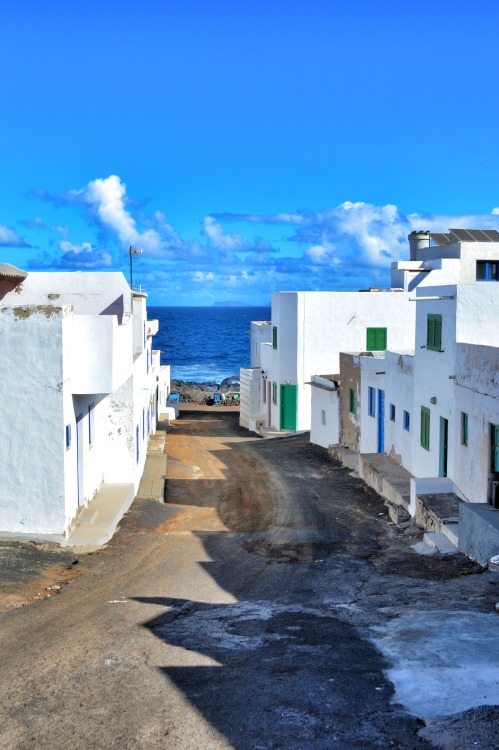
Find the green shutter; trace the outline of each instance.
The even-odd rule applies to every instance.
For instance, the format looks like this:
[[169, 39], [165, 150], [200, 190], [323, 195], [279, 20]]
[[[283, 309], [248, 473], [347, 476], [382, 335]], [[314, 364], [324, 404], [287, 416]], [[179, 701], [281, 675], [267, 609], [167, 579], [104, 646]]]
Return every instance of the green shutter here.
[[277, 404], [277, 384], [278, 383], [274, 382], [272, 384], [272, 400], [273, 404]]
[[357, 413], [356, 412], [356, 395], [354, 390], [350, 388], [350, 412], [353, 414]]
[[366, 328], [366, 351], [382, 351], [386, 349], [387, 343], [387, 328]]
[[429, 314], [427, 317], [427, 349], [434, 351], [441, 352], [442, 328], [442, 315]]
[[277, 327], [275, 326], [273, 326], [272, 331], [272, 343], [273, 349], [277, 349]]
[[421, 424], [420, 439], [421, 447], [429, 451], [430, 441], [430, 411], [427, 407], [421, 406]]

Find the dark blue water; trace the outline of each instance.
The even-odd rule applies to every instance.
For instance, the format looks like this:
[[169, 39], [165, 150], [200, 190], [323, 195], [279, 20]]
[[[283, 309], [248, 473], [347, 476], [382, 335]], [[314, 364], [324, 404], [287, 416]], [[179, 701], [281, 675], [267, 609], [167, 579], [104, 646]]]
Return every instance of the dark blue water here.
[[199, 382], [213, 381], [219, 383], [226, 377], [239, 376], [240, 367], [250, 367], [250, 342], [249, 329], [252, 320], [270, 320], [271, 311], [269, 307], [148, 307], [148, 318], [159, 320], [159, 330], [153, 341], [153, 348], [163, 350], [161, 357], [161, 364], [171, 364], [171, 379]]

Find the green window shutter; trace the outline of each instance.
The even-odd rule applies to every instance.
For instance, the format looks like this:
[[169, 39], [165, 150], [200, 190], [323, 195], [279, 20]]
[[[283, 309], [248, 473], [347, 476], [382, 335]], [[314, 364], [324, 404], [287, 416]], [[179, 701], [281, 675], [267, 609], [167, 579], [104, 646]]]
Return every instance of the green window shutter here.
[[427, 317], [427, 349], [440, 352], [441, 351], [442, 331], [442, 315], [430, 314]]
[[375, 349], [376, 343], [376, 337], [375, 330], [377, 329], [371, 328], [367, 328], [367, 335], [366, 350], [368, 351], [372, 351]]
[[427, 407], [421, 406], [421, 424], [420, 439], [421, 447], [429, 451], [430, 441], [430, 411]]
[[277, 384], [278, 383], [274, 382], [272, 384], [272, 400], [273, 404], [277, 404]]
[[366, 328], [366, 351], [382, 351], [386, 349], [387, 343], [387, 328]]
[[354, 390], [350, 388], [350, 395], [349, 393], [350, 399], [350, 404], [349, 409], [350, 407], [350, 413], [355, 414], [356, 412], [356, 395]]
[[277, 327], [275, 326], [273, 326], [272, 331], [272, 345], [273, 349], [277, 349]]

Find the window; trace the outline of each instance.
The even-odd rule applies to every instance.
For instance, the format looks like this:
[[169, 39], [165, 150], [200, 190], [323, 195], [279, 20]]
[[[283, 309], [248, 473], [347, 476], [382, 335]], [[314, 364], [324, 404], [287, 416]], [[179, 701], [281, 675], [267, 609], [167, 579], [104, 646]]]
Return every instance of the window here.
[[322, 425], [326, 425], [326, 414], [325, 410], [321, 410], [321, 419]]
[[350, 388], [349, 395], [349, 407], [350, 413], [355, 414], [356, 412], [356, 395], [354, 390]]
[[476, 281], [499, 281], [499, 261], [477, 261], [476, 266]]
[[276, 405], [277, 405], [277, 384], [278, 383], [274, 382], [272, 384], [272, 403]]
[[140, 462], [139, 461], [140, 450], [139, 449], [139, 427], [137, 424], [136, 429], [136, 463]]
[[375, 387], [368, 387], [368, 413], [370, 417], [375, 417], [376, 394]]
[[420, 439], [421, 447], [428, 451], [430, 446], [430, 411], [427, 407], [421, 406], [421, 424]]
[[94, 414], [94, 410], [95, 404], [91, 403], [88, 408], [88, 436], [89, 446], [93, 445], [95, 438], [95, 429]]
[[467, 447], [468, 443], [468, 414], [461, 411], [461, 444]]
[[395, 409], [395, 405], [390, 403], [390, 421], [395, 422], [395, 415], [396, 411]]
[[442, 315], [430, 314], [427, 317], [427, 349], [440, 352], [441, 350], [442, 324]]
[[275, 351], [277, 348], [277, 328], [278, 327], [274, 326], [272, 328], [272, 346]]
[[71, 446], [71, 426], [72, 425], [68, 424], [65, 429], [66, 443], [66, 450], [68, 450]]
[[405, 430], [410, 431], [410, 413], [404, 410], [403, 413], [403, 426]]
[[367, 328], [366, 343], [366, 347], [367, 351], [381, 351], [387, 348], [387, 328]]

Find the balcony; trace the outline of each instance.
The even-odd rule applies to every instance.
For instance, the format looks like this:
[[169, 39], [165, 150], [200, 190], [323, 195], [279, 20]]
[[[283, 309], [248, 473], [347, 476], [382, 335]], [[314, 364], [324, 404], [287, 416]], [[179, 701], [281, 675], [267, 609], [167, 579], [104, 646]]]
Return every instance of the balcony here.
[[131, 325], [118, 325], [116, 316], [103, 316], [95, 315], [81, 316], [75, 315], [72, 320], [72, 327], [68, 333], [71, 337], [69, 345], [69, 370], [71, 381], [71, 391], [75, 394], [112, 393], [131, 376], [133, 363], [133, 330]]
[[159, 325], [158, 320], [147, 320], [146, 325], [146, 333], [147, 337], [151, 337], [158, 333]]

